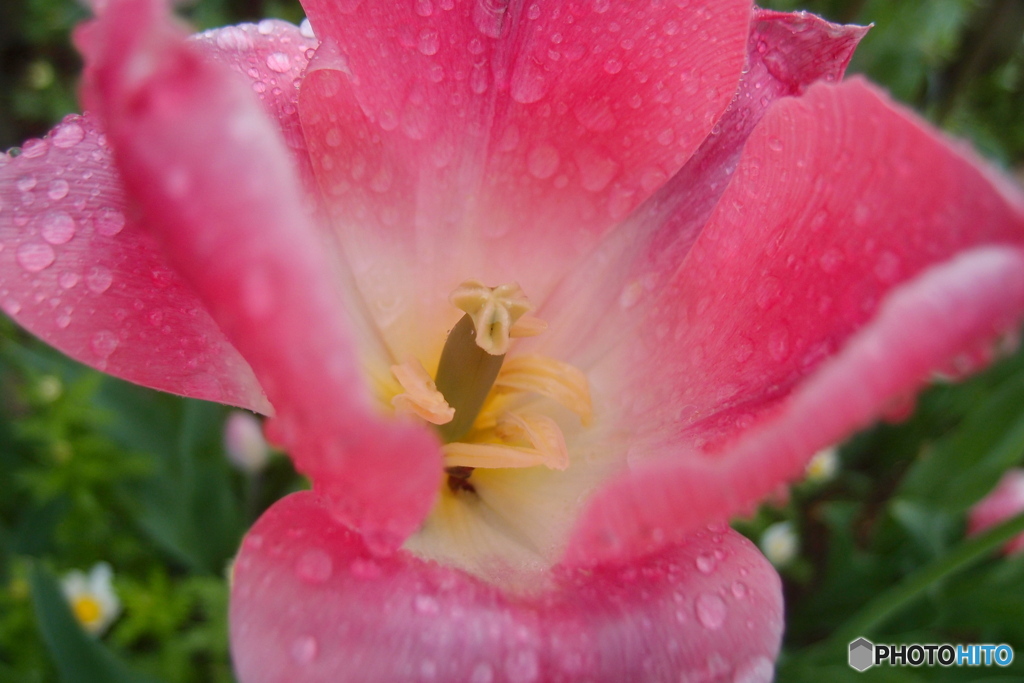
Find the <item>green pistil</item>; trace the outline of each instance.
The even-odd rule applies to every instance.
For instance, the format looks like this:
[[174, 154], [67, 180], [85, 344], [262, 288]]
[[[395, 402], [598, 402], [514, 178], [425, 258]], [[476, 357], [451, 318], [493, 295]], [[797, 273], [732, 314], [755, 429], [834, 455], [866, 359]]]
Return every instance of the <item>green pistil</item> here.
[[437, 427], [444, 442], [449, 443], [460, 440], [471, 428], [500, 370], [505, 355], [491, 355], [478, 346], [473, 319], [465, 314], [454, 327], [448, 337], [442, 352], [435, 383], [447, 402], [455, 411], [454, 419]]

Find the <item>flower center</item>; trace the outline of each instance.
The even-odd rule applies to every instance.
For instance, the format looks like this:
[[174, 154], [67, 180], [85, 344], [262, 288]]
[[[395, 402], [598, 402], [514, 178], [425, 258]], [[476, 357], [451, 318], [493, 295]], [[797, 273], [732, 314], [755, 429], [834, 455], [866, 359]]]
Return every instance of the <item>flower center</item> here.
[[591, 404], [587, 380], [579, 370], [563, 362], [541, 356], [522, 355], [506, 359], [513, 338], [540, 334], [547, 326], [529, 313], [533, 308], [516, 283], [490, 288], [476, 281], [466, 281], [451, 293], [449, 300], [466, 313], [448, 334], [434, 380], [415, 358], [390, 368], [404, 391], [391, 399], [396, 411], [413, 414], [436, 425], [442, 440], [447, 487], [451, 493], [475, 493], [471, 478], [476, 468], [524, 468], [541, 466], [560, 471], [569, 466], [569, 457], [562, 431], [553, 417], [530, 408], [529, 395], [550, 398], [575, 413], [585, 425], [591, 417]]
[[90, 595], [82, 595], [75, 598], [72, 603], [72, 610], [79, 623], [88, 628], [93, 626], [100, 620], [103, 611], [101, 606], [97, 599]]

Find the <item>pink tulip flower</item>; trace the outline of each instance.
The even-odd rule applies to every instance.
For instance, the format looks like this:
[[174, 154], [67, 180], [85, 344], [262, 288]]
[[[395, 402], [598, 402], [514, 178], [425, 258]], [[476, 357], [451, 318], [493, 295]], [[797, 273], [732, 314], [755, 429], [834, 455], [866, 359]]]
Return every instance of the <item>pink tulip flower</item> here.
[[[971, 509], [968, 518], [968, 535], [976, 535], [1011, 518], [1024, 511], [1024, 469], [1015, 468], [1006, 471], [995, 488]], [[1009, 555], [1024, 552], [1024, 533], [1015, 537], [1005, 544], [1004, 552]]]
[[279, 501], [249, 531], [235, 565], [230, 617], [234, 663], [240, 681], [768, 681], [784, 628], [779, 578], [755, 547], [724, 524], [802, 473], [812, 455], [903, 404], [933, 373], [985, 353], [1024, 316], [1024, 199], [1007, 180], [861, 79], [840, 80], [863, 29], [754, 8], [749, 0], [680, 1], [305, 0], [311, 31], [273, 20], [186, 36], [160, 0], [108, 0], [75, 37], [86, 59], [82, 116], [71, 116], [0, 165], [0, 303], [20, 323], [74, 358], [142, 385], [264, 412], [270, 439], [284, 446], [314, 488]]

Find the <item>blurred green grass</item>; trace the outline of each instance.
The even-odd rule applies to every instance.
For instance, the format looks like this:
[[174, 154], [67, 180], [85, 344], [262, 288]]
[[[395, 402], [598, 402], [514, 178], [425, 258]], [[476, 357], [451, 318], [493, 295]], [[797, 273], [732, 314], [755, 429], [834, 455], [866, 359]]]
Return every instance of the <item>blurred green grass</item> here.
[[[167, 681], [232, 681], [226, 641], [227, 565], [253, 514], [301, 483], [284, 458], [275, 459], [259, 488], [225, 464], [220, 441], [225, 408], [142, 390], [77, 366], [3, 320], [0, 324], [0, 466], [5, 491], [0, 500], [0, 681], [41, 682], [59, 678], [43, 633], [63, 623], [47, 606], [47, 568], [58, 573], [104, 560], [113, 563], [125, 613], [101, 642], [106, 652], [136, 671]], [[920, 398], [915, 414], [903, 423], [878, 425], [842, 446], [840, 472], [828, 482], [795, 486], [789, 501], [736, 525], [755, 539], [770, 523], [790, 519], [800, 535], [801, 553], [783, 572], [787, 604], [787, 634], [777, 680], [787, 682], [1024, 680], [1024, 656], [1008, 669], [875, 669], [859, 675], [846, 666], [844, 637], [860, 623], [875, 642], [1005, 642], [1024, 649], [1024, 557], [1006, 558], [964, 538], [964, 511], [988, 490], [1005, 467], [1024, 461], [1024, 353], [1018, 352], [962, 385], [935, 385]], [[865, 73], [949, 132], [969, 139], [986, 155], [1011, 170], [1024, 165], [1024, 4], [1018, 0], [778, 0], [766, 4], [778, 9], [806, 9], [840, 22], [874, 23], [850, 70]], [[80, 63], [67, 34], [86, 13], [75, 0], [21, 0], [0, 5], [0, 149], [43, 134], [64, 114], [76, 110], [75, 89]], [[182, 5], [183, 14], [199, 29], [275, 15], [298, 23], [303, 14], [297, 3], [254, 0], [205, 0]], [[34, 608], [45, 618], [42, 632]]]

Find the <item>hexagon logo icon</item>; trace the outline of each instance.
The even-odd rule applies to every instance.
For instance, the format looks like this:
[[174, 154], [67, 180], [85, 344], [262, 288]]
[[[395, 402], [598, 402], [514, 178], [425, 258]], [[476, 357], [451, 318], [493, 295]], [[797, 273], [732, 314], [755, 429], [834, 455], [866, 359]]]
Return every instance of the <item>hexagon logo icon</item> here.
[[874, 644], [862, 637], [852, 641], [849, 645], [849, 665], [860, 673], [873, 666], [873, 654]]

